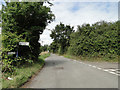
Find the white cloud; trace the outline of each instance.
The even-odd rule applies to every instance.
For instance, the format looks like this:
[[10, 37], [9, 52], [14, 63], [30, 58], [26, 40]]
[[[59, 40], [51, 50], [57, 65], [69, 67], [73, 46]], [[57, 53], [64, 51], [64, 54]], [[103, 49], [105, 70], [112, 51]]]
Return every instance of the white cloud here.
[[[0, 5], [0, 11], [2, 9], [2, 5]], [[0, 28], [0, 35], [1, 33], [1, 26]]]
[[2, 5], [0, 5], [0, 11], [2, 9]]
[[119, 0], [51, 0], [54, 2], [119, 2]]
[[[89, 23], [92, 24], [98, 21], [104, 20], [107, 21], [114, 21], [118, 20], [118, 13], [117, 11], [118, 7], [113, 3], [109, 3], [109, 4], [104, 2], [100, 3], [89, 3], [77, 2], [77, 6], [75, 7], [80, 8], [75, 11], [74, 9], [72, 12], [72, 8], [76, 5], [76, 2], [58, 2], [60, 3], [53, 2], [54, 6], [51, 7], [52, 12], [55, 14], [56, 18], [56, 20], [47, 26], [47, 28], [52, 29], [57, 25], [55, 24], [59, 24], [61, 22], [65, 24], [68, 24], [72, 26], [75, 26], [75, 30], [77, 26], [77, 25], [81, 25], [85, 23]], [[45, 30], [43, 34], [41, 36], [41, 40], [44, 41], [42, 45], [47, 44], [49, 44], [53, 41], [50, 38], [50, 31], [46, 30]]]
[[[0, 5], [0, 11], [2, 9], [2, 5]], [[0, 28], [0, 35], [1, 33], [1, 26]]]

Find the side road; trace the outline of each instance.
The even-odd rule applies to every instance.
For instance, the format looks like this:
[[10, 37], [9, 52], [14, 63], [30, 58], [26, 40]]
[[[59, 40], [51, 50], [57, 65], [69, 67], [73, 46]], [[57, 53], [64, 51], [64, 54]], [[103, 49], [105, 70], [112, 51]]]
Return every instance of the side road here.
[[[94, 68], [102, 69], [103, 71], [107, 71], [113, 74], [115, 74], [119, 76], [120, 76], [120, 70], [118, 62], [112, 62], [98, 61], [94, 61], [90, 62], [92, 61], [83, 60], [79, 60], [69, 59], [71, 60], [85, 64]], [[63, 57], [62, 55], [61, 57]]]

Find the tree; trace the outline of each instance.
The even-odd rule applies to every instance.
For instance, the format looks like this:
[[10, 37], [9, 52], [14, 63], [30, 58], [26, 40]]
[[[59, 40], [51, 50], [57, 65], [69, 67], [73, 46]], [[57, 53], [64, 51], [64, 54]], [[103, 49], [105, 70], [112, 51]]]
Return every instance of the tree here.
[[112, 22], [114, 23], [110, 22], [100, 21], [101, 22], [96, 22], [96, 23], [91, 25], [91, 26], [88, 24], [83, 24], [82, 26], [78, 26], [77, 31], [71, 34], [70, 39], [71, 37], [70, 42], [70, 46], [68, 50], [68, 53], [72, 55], [78, 56], [97, 57], [107, 57], [111, 59], [115, 58], [116, 56], [117, 58], [118, 48], [118, 23], [120, 22]]
[[48, 45], [43, 45], [45, 46], [41, 46], [41, 51], [44, 51], [42, 52], [47, 51], [48, 51]]
[[[49, 7], [43, 6], [43, 3], [45, 2], [6, 2], [6, 5], [1, 6], [3, 7], [1, 12], [2, 14], [2, 41], [3, 47], [2, 52], [3, 52], [2, 56], [4, 63], [6, 63], [10, 65], [13, 65], [13, 62], [16, 62], [16, 59], [12, 57], [12, 59], [8, 60], [4, 60], [9, 58], [8, 57], [7, 52], [15, 51], [15, 52], [19, 51], [19, 56], [23, 59], [19, 62], [23, 62], [24, 63], [26, 59], [30, 59], [34, 61], [36, 61], [40, 52], [40, 44], [38, 43], [39, 37], [39, 35], [43, 33], [43, 31], [48, 24], [49, 23], [53, 21], [55, 17], [54, 18], [54, 14], [52, 14], [52, 12]], [[29, 47], [25, 47], [19, 46], [18, 48], [18, 43], [21, 42], [29, 42], [30, 44], [30, 46]], [[25, 53], [27, 54], [22, 54]]]
[[59, 48], [59, 44], [53, 41], [50, 45], [49, 47], [49, 51], [53, 53], [57, 53]]
[[65, 25], [61, 23], [58, 25], [56, 25], [55, 29], [53, 29], [50, 35], [51, 38], [55, 40], [52, 40], [55, 42], [53, 43], [59, 44], [59, 53], [62, 54], [67, 51], [68, 46], [69, 48], [70, 42], [69, 44], [70, 38], [70, 34], [75, 31], [73, 29], [74, 27], [69, 26], [71, 25]]

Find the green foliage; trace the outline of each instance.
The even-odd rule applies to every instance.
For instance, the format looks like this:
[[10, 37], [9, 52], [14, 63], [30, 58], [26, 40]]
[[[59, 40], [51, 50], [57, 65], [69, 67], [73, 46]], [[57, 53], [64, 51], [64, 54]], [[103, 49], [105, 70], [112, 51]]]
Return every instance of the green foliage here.
[[[115, 22], [111, 22], [99, 21], [101, 22], [97, 22], [91, 25], [89, 24], [78, 25], [77, 30], [75, 33], [72, 28], [71, 29], [69, 25], [69, 30], [64, 24], [60, 23], [60, 25], [56, 25], [55, 29], [53, 30], [51, 35], [52, 39], [54, 39], [49, 48], [51, 52], [55, 53], [64, 54], [66, 53], [70, 55], [79, 57], [96, 58], [103, 58], [105, 60], [117, 60], [118, 55], [120, 55], [118, 50], [119, 50], [119, 32], [118, 27], [120, 23], [120, 21]], [[68, 30], [69, 34], [65, 33]], [[65, 38], [69, 36], [69, 39], [67, 39]], [[70, 33], [69, 31], [70, 29]]]
[[53, 53], [57, 53], [59, 48], [59, 44], [54, 41], [50, 44], [49, 49], [49, 51]]
[[47, 51], [48, 51], [48, 45], [43, 45], [45, 46], [41, 46], [40, 49], [42, 52]]
[[0, 49], [2, 46], [2, 35], [0, 33]]
[[[12, 67], [14, 66], [21, 65], [27, 62], [30, 63], [31, 63], [34, 61], [38, 60], [39, 53], [41, 52], [40, 49], [40, 45], [38, 41], [39, 39], [40, 34], [44, 33], [43, 32], [43, 31], [48, 24], [54, 20], [54, 16], [51, 11], [49, 7], [43, 6], [43, 3], [45, 2], [6, 2], [6, 3], [5, 7], [3, 4], [2, 8], [3, 7], [1, 11], [2, 15], [2, 46], [3, 44], [2, 52], [2, 56], [3, 64], [5, 64]], [[7, 53], [10, 52], [17, 52], [18, 50], [18, 54], [19, 58], [16, 59], [16, 55], [9, 56]], [[18, 45], [19, 43], [20, 42], [28, 42], [30, 43], [29, 47], [27, 46], [22, 46]], [[21, 58], [20, 60], [18, 59]]]
[[[70, 26], [71, 25], [65, 25], [61, 23], [58, 25], [56, 25], [55, 29], [53, 29], [50, 35], [51, 38], [55, 40], [52, 41], [54, 41], [51, 45], [51, 49], [57, 49], [52, 51], [57, 52], [60, 54], [64, 54], [67, 50], [68, 46], [69, 48], [70, 42], [69, 44], [70, 38], [70, 36], [72, 32], [74, 32], [73, 28], [75, 28]], [[53, 47], [54, 46], [56, 47]], [[56, 48], [57, 47], [59, 48]]]
[[0, 33], [0, 59], [1, 59], [2, 47], [2, 35]]
[[[4, 73], [3, 77], [2, 78], [2, 88], [18, 88], [22, 86], [20, 85], [22, 85], [26, 82], [36, 73], [41, 69], [44, 64], [44, 59], [49, 56], [50, 56], [49, 52], [48, 54], [45, 54], [38, 57], [38, 61], [30, 65], [27, 64], [22, 67], [18, 68], [16, 68], [16, 70], [13, 75], [10, 75], [10, 73]], [[8, 78], [9, 77], [13, 78], [13, 80], [6, 80], [6, 78]]]
[[110, 23], [103, 21], [95, 23], [91, 27], [89, 24], [85, 24], [81, 26], [78, 26], [77, 31], [71, 34], [70, 45], [69, 50], [68, 48], [68, 53], [71, 55], [89, 57], [106, 57], [110, 59], [113, 59], [117, 57], [118, 49], [118, 25], [117, 23], [119, 22]]
[[39, 58], [39, 60], [42, 60], [50, 56], [50, 53], [46, 53], [48, 54], [41, 55]]

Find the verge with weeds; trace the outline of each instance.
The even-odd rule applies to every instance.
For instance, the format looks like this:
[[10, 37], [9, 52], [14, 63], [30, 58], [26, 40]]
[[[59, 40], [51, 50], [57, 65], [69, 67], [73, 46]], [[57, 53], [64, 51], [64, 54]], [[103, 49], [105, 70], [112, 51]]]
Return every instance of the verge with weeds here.
[[[44, 64], [44, 59], [48, 57], [49, 56], [51, 55], [48, 53], [40, 56], [39, 55], [39, 60], [36, 62], [32, 64], [23, 65], [22, 67], [18, 68], [16, 68], [16, 69], [12, 75], [10, 74], [12, 73], [4, 73], [2, 76], [2, 88], [18, 88], [24, 84], [26, 82], [37, 72], [41, 69]], [[9, 80], [8, 78], [9, 77], [13, 80]]]
[[72, 59], [85, 61], [98, 62], [118, 62], [118, 57], [114, 58], [115, 59], [110, 59], [106, 57], [88, 57], [78, 56], [74, 56], [67, 54], [62, 55], [66, 58], [68, 58]]

